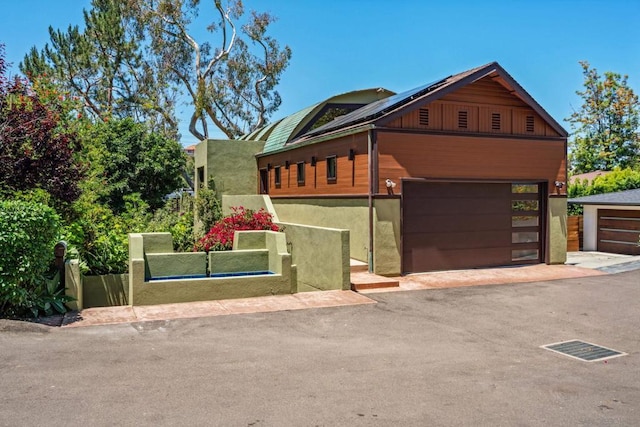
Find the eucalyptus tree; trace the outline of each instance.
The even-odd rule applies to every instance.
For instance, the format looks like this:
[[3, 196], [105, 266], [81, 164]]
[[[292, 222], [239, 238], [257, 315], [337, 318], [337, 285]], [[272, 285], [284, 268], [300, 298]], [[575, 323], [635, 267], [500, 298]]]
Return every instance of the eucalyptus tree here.
[[275, 89], [291, 57], [291, 50], [288, 46], [280, 47], [276, 39], [266, 33], [275, 19], [271, 14], [252, 11], [247, 16], [241, 0], [232, 0], [225, 4], [220, 0], [212, 0], [205, 2], [198, 0], [130, 0], [129, 4], [138, 21], [138, 30], [148, 36], [148, 55], [157, 59], [153, 62], [159, 67], [157, 73], [167, 78], [187, 95], [191, 103], [189, 130], [199, 141], [209, 137], [209, 122], [220, 130], [230, 139], [263, 126], [271, 115], [280, 106], [281, 98]]

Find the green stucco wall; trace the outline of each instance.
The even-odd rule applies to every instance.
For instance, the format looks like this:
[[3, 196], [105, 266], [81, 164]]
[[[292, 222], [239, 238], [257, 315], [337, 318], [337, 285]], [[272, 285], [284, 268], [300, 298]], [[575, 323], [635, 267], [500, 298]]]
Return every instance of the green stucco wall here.
[[188, 275], [207, 275], [206, 252], [188, 252], [172, 253], [145, 253], [146, 269], [146, 278], [173, 276]]
[[97, 307], [103, 307], [127, 305], [128, 303], [127, 295], [128, 291], [128, 274], [118, 274], [116, 275], [84, 276], [82, 279], [83, 285], [83, 294], [84, 308]]
[[374, 199], [374, 239], [373, 272], [378, 275], [395, 276], [401, 274], [401, 220], [400, 199], [395, 198], [391, 199]]
[[257, 211], [263, 209], [272, 214], [274, 222], [278, 222], [279, 219], [271, 200], [268, 195], [222, 195], [222, 211], [224, 216], [232, 213], [231, 207], [243, 207], [246, 209]]
[[564, 197], [550, 197], [548, 205], [548, 221], [549, 239], [547, 259], [549, 264], [562, 264], [566, 262], [567, 256], [567, 239], [568, 235], [567, 226], [567, 199]]
[[368, 201], [365, 197], [356, 199], [272, 199], [273, 205], [281, 222], [345, 230], [349, 230], [350, 257], [368, 263], [369, 230]]
[[[196, 193], [201, 184], [208, 185], [212, 179], [218, 195], [231, 194], [256, 194], [258, 190], [258, 173], [255, 155], [263, 150], [264, 142], [259, 141], [225, 140], [206, 140], [196, 146], [194, 159], [196, 171]], [[204, 179], [201, 183], [198, 170], [201, 166], [204, 170]]]
[[[218, 260], [212, 259], [213, 272], [257, 271], [268, 270], [277, 273], [269, 275], [210, 278], [180, 279], [145, 281], [145, 259], [156, 257], [168, 265], [172, 259], [179, 260], [189, 255], [200, 259], [201, 253], [146, 254], [146, 246], [142, 247], [140, 242], [154, 242], [158, 239], [143, 239], [147, 234], [129, 234], [130, 249], [128, 291], [127, 298], [129, 305], [143, 305], [251, 297], [293, 293], [297, 291], [296, 280], [296, 268], [292, 264], [291, 255], [287, 252], [285, 234], [271, 231], [244, 231], [236, 233], [234, 240], [234, 250], [222, 255], [222, 264], [217, 269]], [[181, 271], [174, 273], [182, 267], [175, 265], [168, 275], [185, 274]], [[235, 256], [239, 257], [236, 263], [231, 258]], [[221, 271], [227, 268], [232, 270]]]
[[72, 259], [65, 262], [65, 295], [71, 297], [73, 300], [65, 304], [71, 310], [83, 310], [83, 301], [82, 278], [79, 266], [79, 260], [75, 259]]
[[209, 253], [209, 270], [211, 274], [218, 273], [246, 272], [259, 271], [269, 271], [269, 251], [266, 249], [251, 249], [247, 250], [221, 251], [213, 251]]
[[120, 274], [93, 276], [85, 276], [80, 273], [79, 264], [79, 260], [69, 260], [65, 265], [65, 294], [75, 299], [67, 303], [67, 307], [72, 310], [82, 310], [86, 308], [97, 307], [119, 306], [128, 304], [129, 281], [127, 274]]
[[287, 223], [279, 223], [284, 229], [289, 250], [296, 268], [299, 292], [325, 290], [350, 290], [350, 269], [349, 230], [342, 230]]

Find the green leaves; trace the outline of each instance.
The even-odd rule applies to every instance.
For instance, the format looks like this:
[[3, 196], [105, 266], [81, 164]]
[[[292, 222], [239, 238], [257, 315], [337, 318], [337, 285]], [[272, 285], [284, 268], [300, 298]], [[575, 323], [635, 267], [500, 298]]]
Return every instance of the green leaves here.
[[0, 206], [0, 314], [9, 315], [18, 315], [34, 307], [41, 292], [46, 290], [45, 276], [53, 259], [53, 249], [59, 233], [59, 217], [53, 209], [38, 203], [19, 201], [1, 201]]
[[609, 171], [616, 167], [626, 168], [640, 165], [640, 137], [637, 130], [640, 125], [640, 101], [628, 84], [626, 76], [611, 72], [606, 72], [601, 77], [595, 68], [591, 68], [588, 62], [581, 61], [584, 77], [583, 90], [575, 92], [582, 97], [583, 103], [579, 110], [575, 112], [566, 120], [571, 123], [573, 134], [570, 144], [570, 167], [573, 173], [582, 173], [597, 170]]

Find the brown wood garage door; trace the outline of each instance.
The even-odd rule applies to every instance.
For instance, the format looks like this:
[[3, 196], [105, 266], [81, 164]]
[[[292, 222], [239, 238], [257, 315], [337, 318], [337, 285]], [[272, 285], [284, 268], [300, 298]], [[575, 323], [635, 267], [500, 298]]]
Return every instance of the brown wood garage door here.
[[496, 266], [540, 262], [542, 256], [541, 243], [541, 209], [540, 186], [536, 184], [445, 182], [411, 181], [403, 181], [402, 264], [404, 273]]
[[640, 248], [638, 245], [638, 241], [640, 234], [640, 211], [626, 210], [612, 210], [598, 209], [598, 240], [597, 247], [598, 251], [623, 254], [636, 255], [640, 255]]

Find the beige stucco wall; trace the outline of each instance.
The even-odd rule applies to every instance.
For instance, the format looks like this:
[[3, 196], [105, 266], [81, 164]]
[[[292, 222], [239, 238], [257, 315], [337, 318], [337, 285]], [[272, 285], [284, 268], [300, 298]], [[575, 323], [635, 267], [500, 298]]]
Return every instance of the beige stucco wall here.
[[[259, 141], [225, 140], [205, 140], [196, 146], [194, 159], [196, 171], [196, 194], [201, 184], [207, 185], [213, 178], [215, 189], [218, 195], [231, 194], [256, 194], [258, 190], [258, 173], [255, 155], [263, 150], [264, 142]], [[201, 183], [197, 172], [200, 167], [204, 168], [204, 179]]]
[[567, 199], [564, 197], [554, 197], [549, 198], [548, 209], [548, 223], [549, 237], [547, 262], [551, 264], [562, 264], [566, 262], [567, 256], [567, 238], [568, 234], [567, 221]]
[[369, 233], [368, 199], [364, 198], [356, 199], [272, 199], [273, 205], [281, 222], [345, 230], [349, 230], [349, 245], [350, 257], [368, 263]]

